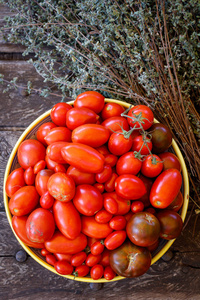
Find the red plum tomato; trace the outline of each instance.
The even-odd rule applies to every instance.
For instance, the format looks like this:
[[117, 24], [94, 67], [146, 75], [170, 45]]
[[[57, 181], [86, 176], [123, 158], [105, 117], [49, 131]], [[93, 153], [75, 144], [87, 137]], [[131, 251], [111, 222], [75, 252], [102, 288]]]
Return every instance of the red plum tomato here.
[[71, 142], [71, 136], [72, 134], [71, 130], [65, 127], [54, 127], [56, 128], [52, 128], [47, 134], [44, 139], [47, 144], [48, 145], [52, 144], [56, 142]]
[[41, 196], [48, 191], [47, 184], [49, 179], [54, 173], [53, 171], [48, 169], [43, 169], [45, 170], [41, 170], [36, 176], [35, 181], [35, 185], [36, 189], [40, 196]]
[[82, 251], [77, 253], [73, 255], [72, 254], [71, 261], [71, 265], [76, 267], [82, 265], [86, 259], [87, 257], [87, 256], [86, 252]]
[[142, 180], [136, 176], [131, 174], [123, 174], [118, 177], [115, 182], [115, 190], [118, 196], [119, 196], [125, 199], [134, 200], [138, 199], [143, 196], [146, 192], [146, 188]]
[[111, 178], [112, 173], [112, 169], [110, 165], [104, 165], [102, 172], [96, 174], [95, 177], [96, 181], [99, 183], [104, 183]]
[[112, 231], [112, 229], [110, 228], [108, 223], [103, 224], [99, 223], [96, 221], [94, 216], [82, 216], [82, 232], [89, 237], [91, 237], [99, 239], [103, 239], [107, 237]]
[[107, 280], [112, 280], [116, 275], [116, 274], [112, 269], [110, 266], [107, 266], [106, 268], [105, 266], [104, 273], [103, 277]]
[[74, 102], [74, 107], [85, 107], [90, 109], [97, 113], [97, 114], [101, 112], [104, 106], [104, 101], [105, 97], [99, 93], [95, 91], [87, 91], [78, 95]]
[[51, 129], [56, 127], [56, 125], [52, 122], [48, 122], [43, 124], [39, 127], [39, 128], [36, 133], [36, 137], [38, 141], [39, 141], [46, 146], [47, 146], [47, 144], [44, 138], [45, 138], [45, 137]]
[[112, 216], [114, 217], [110, 220], [109, 225], [113, 230], [121, 230], [125, 229], [127, 222], [125, 216]]
[[50, 195], [48, 191], [44, 193], [40, 198], [40, 206], [45, 209], [49, 209], [53, 206], [54, 202], [54, 198]]
[[28, 168], [24, 171], [24, 179], [26, 184], [29, 185], [34, 185], [35, 181], [36, 174], [35, 176], [33, 167], [30, 167]]
[[117, 248], [123, 244], [126, 238], [127, 237], [126, 232], [125, 230], [115, 230], [115, 231], [109, 234], [104, 241], [104, 243], [105, 247], [109, 250], [113, 250]]
[[84, 124], [94, 124], [98, 121], [99, 117], [93, 110], [83, 107], [75, 107], [73, 108], [67, 112], [66, 119], [66, 125], [69, 129], [73, 130], [78, 127]]
[[101, 278], [102, 277], [104, 273], [104, 269], [102, 265], [98, 264], [96, 264], [96, 265], [92, 267], [90, 271], [90, 275], [93, 280], [97, 280]]
[[104, 244], [103, 240], [98, 240], [100, 241], [96, 241], [95, 244], [94, 242], [90, 248], [92, 254], [94, 255], [98, 255], [102, 254], [102, 251], [103, 253], [105, 246], [104, 248]]
[[72, 274], [74, 268], [73, 267], [69, 262], [62, 260], [64, 261], [57, 261], [54, 266], [57, 273], [61, 274], [62, 275], [68, 275]]
[[66, 174], [72, 177], [76, 185], [87, 184], [93, 185], [95, 182], [95, 175], [94, 173], [84, 172], [81, 171], [77, 168], [73, 166], [69, 166], [67, 170]]
[[103, 120], [110, 118], [110, 117], [121, 116], [121, 112], [122, 114], [125, 110], [125, 108], [121, 105], [117, 103], [113, 102], [109, 102], [111, 103], [106, 103], [104, 106], [102, 111], [101, 112], [101, 116]]
[[9, 174], [8, 178], [7, 178], [5, 187], [6, 193], [9, 196], [7, 197], [12, 197], [13, 194], [22, 187], [25, 186], [24, 174], [24, 170], [21, 168], [17, 168]]
[[131, 210], [133, 213], [142, 212], [144, 209], [144, 203], [141, 201], [135, 200], [137, 201], [133, 201], [131, 204]]
[[[59, 164], [58, 163], [62, 164], [66, 164], [66, 162], [61, 153], [61, 149], [69, 144], [68, 142], [55, 142], [47, 147], [46, 152], [48, 158], [54, 162], [55, 163], [50, 162], [48, 163], [51, 163], [52, 167], [51, 169], [55, 170], [54, 169], [55, 165]], [[47, 163], [47, 160], [46, 161]]]

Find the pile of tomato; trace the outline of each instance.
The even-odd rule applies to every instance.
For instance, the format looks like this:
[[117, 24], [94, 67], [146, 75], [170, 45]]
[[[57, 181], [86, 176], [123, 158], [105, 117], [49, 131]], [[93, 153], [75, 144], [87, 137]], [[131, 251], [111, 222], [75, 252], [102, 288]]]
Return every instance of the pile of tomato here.
[[183, 224], [179, 211], [183, 203], [183, 196], [181, 192], [182, 179], [180, 162], [177, 156], [168, 150], [172, 142], [172, 135], [169, 128], [163, 124], [154, 122], [154, 116], [152, 110], [144, 105], [131, 106], [128, 110], [116, 102], [106, 102], [104, 98], [99, 92], [89, 91], [78, 95], [72, 106], [65, 102], [55, 104], [50, 113], [51, 121], [42, 124], [37, 131], [34, 139], [26, 139], [19, 146], [17, 155], [19, 165], [8, 177], [6, 183], [6, 192], [9, 198], [9, 208], [12, 215], [12, 226], [19, 239], [28, 246], [39, 249], [46, 260], [60, 275], [89, 276], [95, 280], [102, 278], [112, 280], [115, 276], [136, 277], [145, 273], [151, 265], [151, 253], [158, 247], [160, 239], [175, 239], [181, 232]]

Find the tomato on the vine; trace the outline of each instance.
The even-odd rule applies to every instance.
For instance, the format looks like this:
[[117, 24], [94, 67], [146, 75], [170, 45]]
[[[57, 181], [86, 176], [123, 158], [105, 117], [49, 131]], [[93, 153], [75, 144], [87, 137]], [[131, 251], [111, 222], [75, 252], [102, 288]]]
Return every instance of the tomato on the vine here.
[[152, 178], [157, 176], [162, 172], [163, 168], [163, 164], [161, 160], [157, 155], [153, 154], [149, 154], [142, 163], [141, 170], [141, 172], [144, 176]]
[[152, 126], [154, 120], [154, 116], [152, 111], [148, 106], [144, 105], [136, 105], [138, 106], [134, 106], [129, 110], [127, 120], [130, 126], [139, 129], [141, 129], [141, 127], [145, 130], [146, 130]]

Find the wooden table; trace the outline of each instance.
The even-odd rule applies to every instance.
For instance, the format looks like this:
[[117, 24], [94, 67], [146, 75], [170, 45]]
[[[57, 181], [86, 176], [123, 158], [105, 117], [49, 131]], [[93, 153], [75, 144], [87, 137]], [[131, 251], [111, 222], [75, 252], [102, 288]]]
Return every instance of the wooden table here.
[[[200, 299], [200, 224], [199, 220], [195, 224], [195, 215], [193, 215], [180, 237], [176, 240], [171, 249], [173, 257], [169, 260], [170, 255], [166, 255], [153, 265], [146, 274], [138, 278], [105, 283], [101, 286], [96, 285], [92, 287], [87, 283], [69, 280], [48, 271], [30, 257], [26, 261], [21, 263], [16, 260], [16, 254], [21, 248], [13, 234], [7, 220], [3, 202], [3, 195], [2, 190], [4, 173], [7, 161], [14, 145], [19, 137], [28, 125], [41, 114], [49, 109], [57, 102], [59, 102], [59, 98], [51, 96], [47, 98], [41, 98], [36, 91], [27, 96], [23, 89], [13, 89], [3, 94], [3, 89], [6, 85], [0, 87], [0, 179], [1, 183], [0, 194], [0, 300], [17, 299], [22, 299], [26, 300], [37, 299], [71, 299], [119, 299], [123, 300], [136, 299]], [[20, 85], [26, 85], [28, 80], [32, 81], [34, 88], [38, 89], [42, 88], [42, 80], [33, 68], [22, 55], [23, 47], [19, 45], [13, 45], [4, 42], [0, 35], [0, 73], [4, 74], [6, 81], [18, 76]], [[0, 5], [0, 27], [3, 23], [3, 16], [12, 14], [5, 5]]]

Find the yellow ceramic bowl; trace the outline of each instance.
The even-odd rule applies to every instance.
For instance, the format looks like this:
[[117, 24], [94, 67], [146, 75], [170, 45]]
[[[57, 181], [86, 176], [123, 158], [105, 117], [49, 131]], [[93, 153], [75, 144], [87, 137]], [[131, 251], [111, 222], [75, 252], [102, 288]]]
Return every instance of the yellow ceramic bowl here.
[[[50, 121], [50, 110], [38, 117], [33, 123], [32, 122], [29, 126], [23, 133], [20, 137], [15, 145], [8, 161], [7, 166], [5, 171], [4, 182], [4, 188], [3, 192], [4, 198], [4, 203], [7, 217], [14, 234], [21, 245], [30, 256], [44, 267], [53, 272], [59, 274], [55, 271], [54, 267], [48, 264], [41, 255], [39, 250], [26, 246], [18, 237], [15, 233], [12, 227], [12, 216], [9, 209], [8, 203], [9, 199], [5, 191], [5, 184], [8, 177], [10, 173], [14, 170], [17, 163], [17, 152], [18, 148], [22, 141], [29, 138], [34, 135], [39, 127], [44, 123]], [[182, 188], [184, 202], [180, 213], [183, 221], [185, 220], [186, 215], [188, 206], [189, 198], [189, 184], [188, 175], [185, 163], [182, 155], [176, 142], [173, 140], [172, 144], [173, 152], [177, 155], [179, 159], [181, 164], [183, 181]], [[166, 241], [162, 240], [156, 252], [152, 256], [152, 260], [151, 264], [155, 263], [158, 259], [164, 255], [164, 253], [168, 250], [175, 240]], [[89, 277], [76, 277], [76, 278], [72, 275], [65, 275], [67, 276], [59, 275], [70, 279], [85, 282], [96, 282], [94, 283], [103, 282], [109, 282], [103, 278], [98, 280], [94, 280]], [[113, 99], [105, 99], [106, 102], [115, 102], [127, 108], [131, 105], [127, 103]], [[112, 281], [124, 279], [124, 277], [116, 276]], [[67, 103], [73, 106], [73, 101]], [[157, 120], [154, 121], [157, 122]]]

